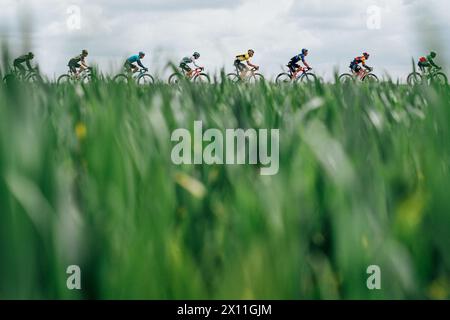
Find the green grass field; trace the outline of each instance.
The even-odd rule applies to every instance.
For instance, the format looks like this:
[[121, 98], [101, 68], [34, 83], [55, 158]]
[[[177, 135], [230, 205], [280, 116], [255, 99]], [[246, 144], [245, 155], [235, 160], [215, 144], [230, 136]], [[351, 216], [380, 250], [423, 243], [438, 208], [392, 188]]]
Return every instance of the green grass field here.
[[[142, 88], [99, 81], [86, 86], [26, 85], [0, 85], [0, 298], [65, 299], [195, 299], [398, 299], [417, 298], [450, 299], [450, 91], [448, 87], [409, 87], [385, 82], [374, 85], [319, 84], [280, 87], [267, 83], [250, 86], [224, 82], [211, 85], [182, 84], [181, 89], [163, 84]], [[280, 130], [280, 169], [276, 176], [261, 176], [257, 167], [250, 165], [210, 166], [206, 165], [176, 166], [171, 161], [171, 132], [178, 128], [192, 129], [194, 120], [202, 120], [205, 128], [276, 128]], [[82, 290], [69, 291], [66, 286], [68, 265], [80, 265], [82, 276]], [[381, 269], [382, 290], [367, 290], [368, 265], [378, 265]]]

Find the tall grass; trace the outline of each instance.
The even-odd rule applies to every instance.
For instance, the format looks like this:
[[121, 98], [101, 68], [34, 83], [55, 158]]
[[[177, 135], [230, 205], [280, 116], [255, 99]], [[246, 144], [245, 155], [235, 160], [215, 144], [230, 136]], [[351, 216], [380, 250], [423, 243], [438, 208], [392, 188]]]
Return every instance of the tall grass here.
[[[0, 94], [0, 298], [120, 298], [164, 299], [183, 298], [283, 299], [424, 298], [438, 299], [450, 297], [450, 172], [450, 88], [409, 87], [386, 83], [371, 86], [327, 84], [280, 87], [267, 83], [251, 86], [222, 83], [202, 86], [185, 83], [180, 89], [160, 84], [145, 89], [99, 81], [89, 85], [58, 87], [54, 85], [1, 84]], [[171, 160], [171, 132], [178, 128], [191, 129], [194, 120], [202, 120], [205, 128], [280, 128], [280, 172], [274, 176], [264, 178], [254, 166], [175, 166]], [[82, 273], [82, 289], [71, 291], [66, 288], [67, 265], [80, 265]], [[379, 265], [382, 273], [382, 290], [367, 290], [368, 265]]]

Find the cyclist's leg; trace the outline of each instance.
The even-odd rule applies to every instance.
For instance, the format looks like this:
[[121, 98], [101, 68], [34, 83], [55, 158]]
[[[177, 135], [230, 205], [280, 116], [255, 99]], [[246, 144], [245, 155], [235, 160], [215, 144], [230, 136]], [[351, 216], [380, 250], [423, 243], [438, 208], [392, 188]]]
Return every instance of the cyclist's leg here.
[[189, 79], [192, 75], [192, 70], [189, 66], [189, 65], [183, 62], [181, 64], [180, 62], [180, 67], [186, 74], [188, 78], [189, 76]]
[[233, 64], [236, 70], [236, 72], [239, 76], [240, 72], [240, 62], [239, 60], [235, 60]]
[[296, 69], [296, 64], [292, 63], [292, 61], [290, 61], [287, 65], [292, 76], [295, 73]]
[[361, 78], [363, 75], [363, 71], [362, 67], [357, 64], [354, 67], [354, 71], [357, 76]]
[[135, 73], [139, 71], [139, 67], [135, 64], [134, 63], [130, 63], [131, 69], [133, 73]]
[[425, 73], [427, 68], [431, 65], [430, 64], [426, 62], [420, 62], [418, 63], [419, 69], [423, 72], [421, 73]]
[[301, 67], [300, 64], [296, 63], [293, 65], [293, 67], [296, 75], [298, 73]]
[[125, 62], [123, 66], [123, 69], [125, 73], [130, 74], [132, 73], [132, 67], [130, 62], [126, 61]]
[[14, 62], [14, 68], [18, 71], [21, 76], [24, 76], [26, 72], [26, 70], [24, 66], [20, 63], [16, 62]]
[[74, 61], [70, 61], [68, 65], [71, 72], [76, 76], [80, 75], [79, 74], [80, 63], [79, 65], [79, 63]]
[[237, 60], [237, 66], [239, 73], [241, 77], [241, 79], [245, 79], [246, 75], [247, 75], [248, 71], [249, 70], [247, 66], [241, 62], [242, 61]]

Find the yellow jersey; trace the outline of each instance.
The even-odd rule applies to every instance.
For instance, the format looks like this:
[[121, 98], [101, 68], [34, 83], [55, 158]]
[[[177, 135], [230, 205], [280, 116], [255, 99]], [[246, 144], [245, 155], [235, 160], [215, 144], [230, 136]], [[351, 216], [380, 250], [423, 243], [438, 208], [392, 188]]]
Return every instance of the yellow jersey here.
[[249, 54], [247, 53], [239, 55], [238, 56], [237, 54], [236, 59], [243, 62], [244, 61], [248, 61], [250, 58]]

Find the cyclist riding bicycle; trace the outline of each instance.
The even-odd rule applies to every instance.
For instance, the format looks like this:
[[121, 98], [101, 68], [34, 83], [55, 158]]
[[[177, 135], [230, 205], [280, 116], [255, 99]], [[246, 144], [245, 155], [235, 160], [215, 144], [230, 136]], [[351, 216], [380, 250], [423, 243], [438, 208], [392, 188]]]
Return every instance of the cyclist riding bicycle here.
[[[134, 73], [138, 71], [140, 67], [146, 71], [149, 69], [142, 64], [141, 60], [145, 57], [145, 53], [141, 51], [136, 55], [134, 55], [128, 58], [125, 62], [124, 67], [127, 72], [131, 72]], [[137, 64], [137, 65], [135, 64], [136, 62]]]
[[234, 65], [240, 73], [241, 79], [244, 79], [249, 69], [243, 62], [246, 62], [248, 66], [249, 66], [255, 69], [259, 69], [259, 66], [255, 65], [250, 62], [250, 58], [252, 58], [254, 54], [254, 50], [250, 49], [249, 49], [247, 53], [239, 55], [237, 55], [235, 61], [234, 60]]
[[309, 71], [311, 68], [304, 58], [308, 55], [308, 49], [304, 49], [306, 48], [302, 49], [301, 53], [291, 58], [291, 59], [287, 65], [288, 66], [291, 73], [293, 74], [298, 71], [297, 70], [301, 68], [301, 65], [299, 64], [300, 60]]
[[200, 55], [198, 52], [194, 52], [192, 56], [187, 56], [182, 59], [179, 65], [180, 68], [185, 71], [188, 78], [192, 78], [191, 77], [194, 71], [192, 69], [189, 65], [189, 64], [193, 64], [196, 68], [202, 68], [203, 70], [203, 67], [201, 67], [196, 64], [196, 60], [199, 59]]
[[87, 64], [85, 59], [88, 55], [88, 51], [84, 48], [81, 53], [75, 57], [71, 58], [68, 63], [69, 68], [72, 73], [73, 73], [77, 76], [83, 71], [89, 68]]
[[371, 56], [366, 52], [364, 52], [362, 56], [359, 56], [354, 59], [351, 63], [350, 66], [350, 70], [351, 68], [352, 72], [360, 76], [362, 75], [362, 69], [360, 65], [358, 64], [362, 64], [362, 65], [366, 70], [371, 71], [372, 71], [372, 68], [367, 65], [366, 62], [366, 60]]
[[[34, 57], [34, 53], [30, 52], [29, 53], [22, 55], [17, 58], [13, 61], [14, 68], [16, 69], [23, 75], [25, 74], [27, 70], [29, 71], [33, 71], [33, 69], [30, 62]], [[25, 62], [26, 68], [23, 65]]]
[[419, 58], [418, 66], [422, 72], [428, 71], [429, 73], [433, 67], [439, 70], [442, 68], [434, 62], [434, 57], [435, 59], [437, 55], [436, 52], [432, 51], [431, 50], [430, 54], [425, 57], [423, 57]]

